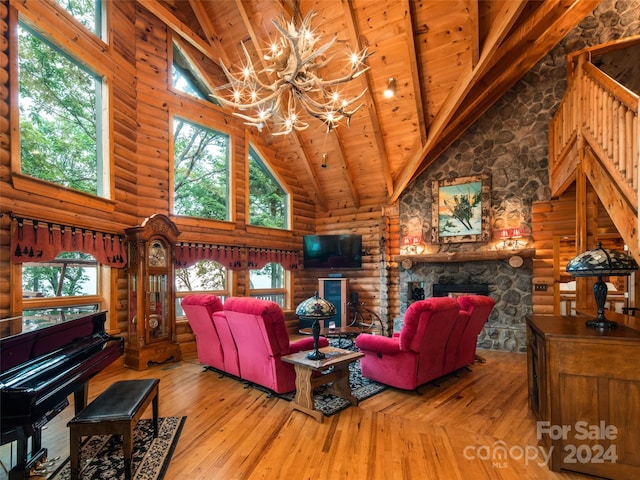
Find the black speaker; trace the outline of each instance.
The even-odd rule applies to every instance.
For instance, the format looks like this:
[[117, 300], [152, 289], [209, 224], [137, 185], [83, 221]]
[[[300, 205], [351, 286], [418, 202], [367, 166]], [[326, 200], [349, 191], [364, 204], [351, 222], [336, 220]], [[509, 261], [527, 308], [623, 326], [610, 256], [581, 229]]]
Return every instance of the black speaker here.
[[350, 294], [350, 303], [354, 305], [358, 305], [359, 295], [358, 297], [358, 292], [354, 291], [351, 291]]

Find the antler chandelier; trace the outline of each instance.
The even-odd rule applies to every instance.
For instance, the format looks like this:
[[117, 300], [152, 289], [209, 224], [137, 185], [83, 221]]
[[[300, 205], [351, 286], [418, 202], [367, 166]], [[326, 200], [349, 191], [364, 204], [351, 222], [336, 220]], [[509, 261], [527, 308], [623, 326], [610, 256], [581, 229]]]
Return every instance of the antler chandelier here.
[[297, 6], [291, 21], [286, 22], [283, 17], [273, 22], [281, 37], [263, 54], [264, 68], [259, 70], [254, 67], [244, 44], [242, 44], [246, 62], [237, 74], [232, 73], [220, 60], [221, 67], [229, 83], [215, 89], [227, 91], [228, 99], [215, 92], [214, 97], [223, 105], [243, 111], [254, 111], [250, 114], [234, 112], [233, 114], [244, 120], [246, 125], [255, 126], [260, 132], [269, 121], [274, 125], [273, 135], [282, 135], [306, 129], [309, 125], [299, 117], [302, 110], [326, 124], [328, 132], [345, 119], [348, 126], [352, 115], [358, 111], [362, 104], [350, 109], [352, 105], [360, 100], [366, 92], [366, 88], [358, 95], [350, 99], [342, 98], [338, 86], [356, 78], [370, 68], [363, 63], [371, 55], [365, 47], [360, 53], [350, 53], [347, 73], [338, 78], [326, 80], [319, 76], [319, 70], [330, 62], [331, 58], [322, 57], [335, 42], [337, 37], [317, 48], [318, 38], [310, 25], [315, 12], [310, 10], [297, 29], [295, 22]]

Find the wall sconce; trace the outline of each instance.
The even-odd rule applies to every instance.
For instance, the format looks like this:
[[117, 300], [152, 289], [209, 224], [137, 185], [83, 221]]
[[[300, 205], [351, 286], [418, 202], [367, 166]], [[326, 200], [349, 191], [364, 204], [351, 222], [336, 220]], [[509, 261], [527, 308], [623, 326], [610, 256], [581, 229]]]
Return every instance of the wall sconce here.
[[387, 86], [384, 91], [383, 93], [384, 97], [389, 99], [393, 97], [394, 97], [396, 90], [396, 80], [394, 77], [390, 77], [387, 82]]
[[326, 168], [327, 166], [327, 161], [328, 155], [327, 153], [323, 153], [322, 158], [322, 162], [321, 166], [322, 168]]
[[520, 228], [510, 228], [508, 229], [502, 229], [500, 232], [500, 237], [503, 241], [503, 249], [511, 248], [515, 250], [521, 247], [519, 240], [522, 236], [522, 232]]

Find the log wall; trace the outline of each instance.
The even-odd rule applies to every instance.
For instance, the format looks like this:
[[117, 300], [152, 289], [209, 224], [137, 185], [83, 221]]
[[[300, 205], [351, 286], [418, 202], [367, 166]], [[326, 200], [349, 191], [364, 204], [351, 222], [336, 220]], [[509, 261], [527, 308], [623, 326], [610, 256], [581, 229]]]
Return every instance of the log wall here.
[[[575, 278], [566, 272], [566, 265], [574, 257], [585, 249], [595, 248], [597, 241], [601, 241], [604, 248], [623, 251], [624, 243], [612, 220], [591, 186], [587, 184], [585, 188], [585, 197], [584, 208], [578, 208], [579, 200], [575, 188], [570, 189], [557, 198], [547, 201], [534, 203], [532, 207], [533, 231], [532, 238], [536, 254], [533, 260], [533, 314], [538, 315], [560, 315], [563, 298], [568, 295], [581, 300], [579, 306], [583, 308], [595, 308], [592, 290], [594, 278]], [[636, 274], [629, 285], [624, 277], [611, 278], [630, 294], [630, 303], [637, 305], [636, 293], [638, 288], [634, 285]], [[576, 280], [576, 293], [565, 294], [560, 288], [560, 284]], [[577, 236], [583, 224], [587, 243], [585, 247], [577, 247]], [[580, 214], [581, 221], [576, 216], [577, 211], [585, 212]], [[536, 285], [544, 287], [536, 289]]]
[[[3, 113], [1, 117], [0, 128], [0, 199], [4, 197], [4, 184], [9, 174], [10, 156], [10, 137], [9, 90], [9, 47], [8, 2], [1, 2], [0, 7], [0, 51], [0, 109]], [[1, 209], [0, 214], [0, 269], [3, 273], [0, 277], [0, 318], [10, 317], [10, 297], [11, 284], [8, 273], [9, 269], [10, 244], [7, 218], [5, 212]], [[0, 206], [5, 202], [0, 202]]]
[[392, 277], [397, 279], [397, 275], [392, 275], [393, 268], [390, 262], [389, 246], [394, 238], [396, 246], [399, 243], [397, 217], [392, 211], [375, 206], [362, 206], [358, 208], [341, 208], [329, 212], [317, 211], [317, 234], [362, 234], [363, 262], [362, 269], [355, 270], [333, 271], [328, 269], [304, 270], [298, 274], [301, 298], [296, 298], [296, 302], [311, 296], [318, 287], [318, 279], [328, 275], [338, 273], [349, 279], [350, 291], [357, 294], [359, 303], [379, 314], [387, 329], [392, 328], [392, 320], [399, 310], [394, 311], [395, 306], [388, 293], [393, 283]]
[[[172, 217], [180, 233], [180, 241], [295, 250], [301, 251], [301, 235], [314, 233], [316, 215], [313, 203], [304, 187], [270, 146], [251, 136], [241, 121], [224, 113], [222, 109], [208, 102], [189, 97], [170, 88], [170, 75], [172, 35], [165, 25], [135, 2], [106, 2], [110, 21], [109, 44], [104, 44], [69, 20], [69, 16], [52, 2], [4, 2], [0, 3], [0, 19], [4, 33], [0, 51], [0, 109], [3, 113], [0, 125], [1, 142], [0, 173], [1, 203], [0, 271], [9, 272], [9, 213], [83, 227], [97, 227], [108, 232], [121, 233], [154, 213], [171, 214], [170, 192], [172, 183], [171, 146], [172, 117], [176, 115], [229, 134], [232, 142], [232, 219], [228, 222], [178, 217]], [[11, 155], [20, 155], [10, 136], [10, 90], [15, 105], [16, 91], [9, 88], [10, 74], [8, 52], [9, 10], [13, 16], [33, 25], [65, 50], [103, 75], [109, 88], [111, 137], [109, 150], [111, 158], [112, 195], [110, 200], [103, 200], [66, 189], [34, 182], [12, 170]], [[288, 189], [292, 200], [292, 227], [288, 232], [247, 226], [247, 157], [249, 141], [253, 143]], [[112, 269], [115, 286], [109, 302], [111, 332], [126, 331], [127, 282], [124, 270]], [[3, 275], [0, 284], [0, 318], [21, 313], [21, 289], [11, 289], [8, 275]], [[232, 295], [246, 295], [249, 287], [248, 271], [233, 272]], [[296, 276], [305, 277], [303, 273], [292, 273], [293, 305], [312, 294], [314, 288], [306, 289]], [[217, 66], [199, 57], [203, 70], [215, 70]], [[188, 331], [178, 326], [178, 335], [188, 340]], [[290, 325], [294, 328], [296, 319], [289, 314]]]

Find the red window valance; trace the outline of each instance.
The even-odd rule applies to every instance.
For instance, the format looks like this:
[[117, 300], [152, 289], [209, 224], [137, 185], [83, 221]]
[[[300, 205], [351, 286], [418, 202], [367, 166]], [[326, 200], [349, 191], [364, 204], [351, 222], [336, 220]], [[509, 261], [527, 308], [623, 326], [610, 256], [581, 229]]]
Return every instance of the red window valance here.
[[292, 251], [272, 249], [262, 249], [250, 248], [248, 252], [248, 269], [261, 269], [269, 263], [278, 263], [282, 265], [285, 270], [296, 270], [298, 267], [298, 252]]
[[[186, 268], [202, 260], [216, 261], [227, 268], [233, 270], [240, 270], [244, 268], [242, 257], [242, 251], [247, 247], [242, 247], [192, 243], [183, 243], [175, 244], [175, 260], [177, 268]], [[247, 267], [250, 269], [260, 269], [269, 263], [278, 263], [288, 270], [294, 270], [298, 268], [298, 253], [294, 251], [271, 249], [261, 249], [249, 248], [247, 254]]]
[[16, 263], [47, 261], [55, 259], [59, 253], [78, 251], [92, 255], [99, 263], [116, 268], [125, 268], [127, 261], [123, 235], [103, 232], [96, 230], [13, 216], [11, 228], [11, 262]]
[[[103, 232], [96, 230], [13, 216], [11, 230], [11, 259], [13, 263], [44, 261], [55, 259], [59, 253], [66, 251], [79, 251], [92, 255], [98, 262], [112, 267], [123, 268], [127, 265], [125, 239], [123, 235]], [[296, 270], [298, 266], [298, 252], [289, 250], [267, 249], [182, 242], [174, 246], [175, 263], [178, 268], [186, 268], [202, 260], [216, 261], [230, 270], [243, 270], [243, 250], [247, 250], [247, 268], [252, 269], [260, 269], [269, 263], [279, 263], [287, 270]]]
[[174, 253], [175, 263], [178, 268], [186, 268], [202, 260], [215, 261], [227, 268], [233, 270], [238, 270], [242, 269], [241, 248], [237, 247], [207, 244], [193, 243], [181, 243], [175, 245]]

